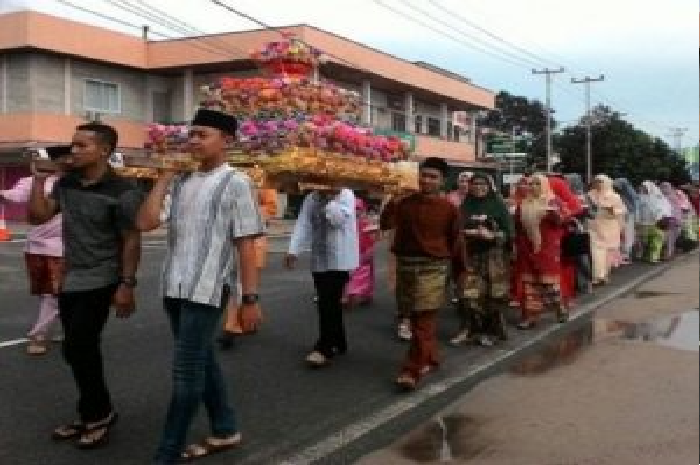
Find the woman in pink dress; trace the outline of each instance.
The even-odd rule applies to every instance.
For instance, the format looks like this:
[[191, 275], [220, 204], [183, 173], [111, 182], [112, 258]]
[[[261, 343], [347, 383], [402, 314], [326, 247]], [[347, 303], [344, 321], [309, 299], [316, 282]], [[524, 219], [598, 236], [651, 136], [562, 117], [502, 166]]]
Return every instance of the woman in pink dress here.
[[343, 299], [344, 304], [351, 308], [358, 305], [368, 305], [372, 303], [374, 297], [375, 269], [374, 257], [375, 247], [378, 237], [378, 225], [372, 222], [369, 217], [366, 203], [360, 199], [356, 199], [356, 206], [359, 237], [360, 259], [360, 266], [352, 274], [350, 281], [346, 287], [345, 295]]
[[589, 222], [591, 241], [594, 285], [603, 285], [608, 283], [612, 269], [619, 260], [622, 235], [627, 209], [620, 195], [615, 192], [612, 179], [605, 175], [599, 175], [594, 179], [593, 187], [589, 193], [593, 208], [593, 217]]
[[[53, 327], [58, 319], [59, 310], [58, 299], [62, 284], [64, 264], [64, 250], [62, 236], [62, 215], [57, 215], [47, 223], [32, 228], [26, 237], [25, 260], [30, 283], [30, 293], [40, 298], [38, 317], [28, 334], [29, 341], [26, 350], [29, 355], [39, 356], [47, 353]], [[46, 180], [45, 193], [50, 193], [54, 184], [60, 177], [62, 168], [62, 158], [70, 154], [72, 146], [54, 146], [42, 150], [37, 161], [35, 161], [33, 170], [38, 171], [38, 162], [50, 165], [42, 170], [54, 173]], [[0, 204], [5, 203], [28, 204], [34, 179], [32, 175], [21, 179], [12, 188], [0, 191]]]

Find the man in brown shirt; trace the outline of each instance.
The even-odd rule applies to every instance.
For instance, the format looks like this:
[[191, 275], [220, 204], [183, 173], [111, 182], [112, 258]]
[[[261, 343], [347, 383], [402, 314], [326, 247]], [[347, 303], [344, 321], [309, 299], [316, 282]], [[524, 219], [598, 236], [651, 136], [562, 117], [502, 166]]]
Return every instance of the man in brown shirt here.
[[454, 273], [462, 273], [464, 266], [460, 253], [461, 233], [460, 229], [461, 223], [459, 210], [439, 193], [448, 167], [444, 160], [437, 158], [429, 158], [421, 166], [419, 180], [420, 192], [396, 199], [388, 204], [381, 218], [382, 230], [396, 229], [392, 252], [397, 256], [397, 280], [396, 293], [400, 315], [410, 315], [412, 335], [410, 350], [397, 383], [403, 389], [412, 390], [416, 388], [420, 379], [438, 365], [436, 329], [438, 310], [444, 305], [449, 266], [452, 262]]

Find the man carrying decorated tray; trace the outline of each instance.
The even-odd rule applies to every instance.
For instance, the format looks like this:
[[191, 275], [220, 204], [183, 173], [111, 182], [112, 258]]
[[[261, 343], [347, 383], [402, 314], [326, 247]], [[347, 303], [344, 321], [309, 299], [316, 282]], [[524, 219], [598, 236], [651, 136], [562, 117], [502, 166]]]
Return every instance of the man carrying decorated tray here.
[[465, 270], [461, 252], [460, 211], [439, 192], [448, 168], [445, 160], [438, 158], [429, 158], [420, 166], [419, 181], [419, 192], [391, 200], [381, 216], [381, 230], [395, 229], [392, 251], [397, 257], [396, 295], [400, 314], [410, 315], [412, 339], [407, 359], [397, 380], [398, 387], [411, 391], [417, 387], [420, 379], [438, 366], [437, 329], [437, 314], [445, 302], [448, 274], [451, 262], [453, 272], [457, 277]]
[[[175, 353], [173, 371], [173, 393], [155, 463], [171, 465], [186, 459], [198, 458], [237, 447], [242, 439], [234, 410], [229, 403], [223, 374], [215, 355], [214, 340], [233, 283], [231, 276], [239, 275], [242, 293], [241, 320], [244, 329], [257, 326], [260, 317], [255, 240], [266, 232], [251, 179], [227, 165], [225, 150], [237, 127], [235, 117], [217, 111], [202, 109], [197, 112], [191, 126], [188, 145], [193, 158], [200, 163], [198, 171], [186, 174], [177, 174], [171, 170], [163, 172], [140, 211], [137, 220], [138, 229], [145, 231], [156, 229], [164, 222], [169, 223], [168, 244], [163, 273], [164, 304], [175, 339]], [[212, 434], [201, 443], [186, 447], [187, 434], [198, 408], [203, 401], [210, 419]]]

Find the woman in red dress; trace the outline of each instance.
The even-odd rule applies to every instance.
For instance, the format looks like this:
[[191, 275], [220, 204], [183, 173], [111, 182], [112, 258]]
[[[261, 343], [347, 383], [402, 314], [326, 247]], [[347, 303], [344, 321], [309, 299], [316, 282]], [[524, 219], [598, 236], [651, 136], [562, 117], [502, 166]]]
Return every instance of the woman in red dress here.
[[517, 327], [522, 330], [532, 329], [536, 326], [543, 311], [552, 311], [556, 314], [558, 321], [563, 323], [568, 320], [568, 314], [562, 301], [561, 284], [562, 267], [561, 260], [561, 241], [567, 230], [566, 223], [569, 218], [563, 203], [552, 192], [548, 177], [538, 174], [531, 177], [527, 182], [527, 194], [516, 210], [516, 261], [515, 266], [516, 284], [520, 291], [520, 305], [523, 319]]
[[[569, 227], [575, 226], [575, 218], [583, 212], [583, 206], [581, 202], [573, 192], [568, 182], [563, 178], [559, 176], [549, 176], [549, 182], [553, 193], [561, 203], [561, 207], [565, 217], [570, 218], [573, 223], [566, 225]], [[562, 257], [562, 265], [561, 288], [563, 305], [569, 309], [572, 300], [576, 297], [576, 271], [577, 263], [576, 258], [568, 257]]]

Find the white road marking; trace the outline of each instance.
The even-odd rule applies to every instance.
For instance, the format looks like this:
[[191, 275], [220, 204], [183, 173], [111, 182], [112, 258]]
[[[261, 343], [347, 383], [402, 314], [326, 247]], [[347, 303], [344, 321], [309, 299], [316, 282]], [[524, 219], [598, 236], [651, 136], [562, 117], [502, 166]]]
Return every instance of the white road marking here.
[[4, 348], [11, 347], [27, 343], [29, 339], [23, 338], [19, 339], [2, 342], [0, 342], [0, 348]]

